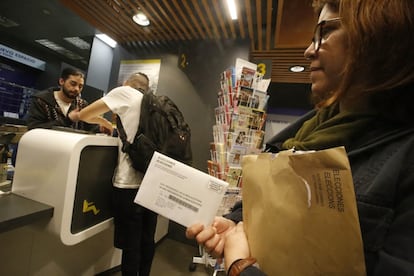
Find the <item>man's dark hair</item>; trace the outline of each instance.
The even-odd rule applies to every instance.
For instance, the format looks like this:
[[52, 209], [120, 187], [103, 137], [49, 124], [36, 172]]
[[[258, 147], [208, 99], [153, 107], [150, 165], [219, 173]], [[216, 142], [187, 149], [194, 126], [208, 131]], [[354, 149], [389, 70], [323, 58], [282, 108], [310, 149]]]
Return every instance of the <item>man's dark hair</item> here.
[[[143, 93], [145, 93], [148, 91], [149, 87], [149, 79], [147, 75], [143, 73], [139, 72], [138, 72], [131, 74], [128, 78], [124, 83], [124, 85], [127, 85], [133, 88], [138, 90]], [[145, 80], [145, 81], [142, 79], [143, 77]]]
[[67, 80], [68, 79], [70, 75], [76, 76], [80, 76], [80, 77], [84, 78], [84, 73], [79, 70], [73, 68], [67, 67], [69, 68], [65, 68], [62, 70], [61, 77], [63, 80]]
[[146, 74], [141, 72], [137, 72], [136, 74], [143, 76], [145, 79], [146, 77], [146, 79], [149, 83], [149, 78]]

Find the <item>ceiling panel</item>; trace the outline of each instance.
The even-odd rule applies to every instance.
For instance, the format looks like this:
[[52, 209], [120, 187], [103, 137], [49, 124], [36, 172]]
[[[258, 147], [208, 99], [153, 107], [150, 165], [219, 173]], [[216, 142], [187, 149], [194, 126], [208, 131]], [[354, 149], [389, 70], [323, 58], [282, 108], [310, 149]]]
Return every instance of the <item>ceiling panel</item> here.
[[[270, 60], [272, 64], [272, 70], [271, 77], [273, 82], [284, 82], [305, 83], [309, 82], [309, 72], [293, 73], [289, 71], [289, 66], [300, 65], [308, 66], [303, 54], [312, 34], [314, 18], [310, 0], [242, 0], [236, 1], [238, 20], [231, 20], [225, 0], [148, 0], [144, 1], [134, 0], [60, 0], [63, 4], [100, 31], [109, 35], [129, 51], [144, 52], [155, 48], [168, 49], [178, 49], [181, 44], [197, 40], [244, 39], [250, 39], [251, 60]], [[139, 11], [145, 12], [151, 22], [150, 26], [144, 27], [139, 26], [133, 22], [132, 16]]]
[[[231, 20], [225, 0], [38, 0], [34, 1], [20, 0], [0, 0], [0, 29], [3, 40], [8, 39], [23, 41], [32, 47], [43, 47], [34, 41], [46, 38], [83, 57], [82, 63], [86, 65], [89, 57], [89, 50], [81, 50], [68, 43], [64, 38], [78, 36], [90, 43], [96, 31], [105, 33], [112, 37], [127, 50], [132, 53], [152, 53], [161, 49], [176, 51], [192, 41], [208, 41], [232, 39], [241, 39], [250, 41], [250, 60], [265, 60], [271, 63], [271, 77], [273, 82], [309, 83], [309, 72], [291, 73], [288, 68], [294, 65], [309, 65], [302, 55], [311, 37], [315, 20], [310, 0], [236, 0], [238, 20]], [[138, 10], [146, 13], [152, 23], [147, 27], [140, 27], [133, 22], [132, 17]], [[14, 27], [9, 20], [18, 24]]]

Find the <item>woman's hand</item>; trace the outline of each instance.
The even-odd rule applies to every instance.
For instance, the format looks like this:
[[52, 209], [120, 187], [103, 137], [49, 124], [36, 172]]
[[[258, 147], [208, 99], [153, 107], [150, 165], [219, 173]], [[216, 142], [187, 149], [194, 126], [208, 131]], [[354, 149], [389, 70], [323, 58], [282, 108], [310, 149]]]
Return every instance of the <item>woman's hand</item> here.
[[250, 251], [246, 234], [244, 231], [243, 222], [239, 222], [236, 227], [234, 227], [229, 231], [227, 233], [225, 238], [224, 249], [224, 255], [225, 261], [226, 271], [228, 271], [230, 265], [235, 261], [239, 259], [244, 259], [250, 257]]
[[189, 239], [195, 239], [199, 245], [203, 245], [205, 249], [213, 258], [219, 258], [223, 257], [224, 247], [226, 234], [233, 229], [237, 225], [231, 220], [227, 219], [223, 217], [215, 217], [215, 218], [211, 226], [204, 227], [202, 224], [195, 224], [188, 227], [186, 231], [186, 237]]

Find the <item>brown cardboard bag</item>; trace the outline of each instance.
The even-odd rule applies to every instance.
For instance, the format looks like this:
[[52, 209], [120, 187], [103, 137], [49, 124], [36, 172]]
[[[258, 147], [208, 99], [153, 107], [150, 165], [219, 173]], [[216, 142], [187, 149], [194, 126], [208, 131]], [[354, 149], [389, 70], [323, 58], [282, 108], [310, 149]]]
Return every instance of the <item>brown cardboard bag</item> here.
[[294, 152], [293, 150], [283, 151], [278, 154], [265, 153], [245, 156], [242, 161], [243, 181], [243, 218], [252, 256], [256, 257], [261, 268], [267, 275], [353, 275], [365, 275], [365, 266], [361, 234], [360, 230], [350, 165], [344, 148], [339, 147], [330, 149], [312, 152]]

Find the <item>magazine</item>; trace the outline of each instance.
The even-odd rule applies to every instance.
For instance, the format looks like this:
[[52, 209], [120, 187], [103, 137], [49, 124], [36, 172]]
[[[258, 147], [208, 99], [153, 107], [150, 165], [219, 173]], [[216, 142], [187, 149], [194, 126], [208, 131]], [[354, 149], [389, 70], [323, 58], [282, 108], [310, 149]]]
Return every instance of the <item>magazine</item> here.
[[241, 75], [240, 80], [240, 86], [242, 86], [252, 88], [252, 87], [256, 72], [257, 71], [248, 67], [242, 67]]
[[249, 125], [251, 115], [250, 112], [248, 113], [245, 112], [241, 114], [237, 113], [232, 113], [231, 118], [230, 126], [229, 128], [229, 132], [233, 132], [236, 130], [234, 129], [245, 128], [249, 128], [250, 123]]
[[227, 143], [229, 131], [229, 125], [227, 124], [215, 124], [217, 125], [213, 125], [213, 138], [215, 143]]
[[239, 87], [238, 100], [238, 105], [241, 106], [249, 106], [249, 103], [253, 94], [253, 89], [245, 86], [241, 86]]
[[242, 168], [240, 167], [229, 167], [229, 169], [227, 173], [226, 182], [230, 183], [229, 184], [229, 187], [238, 187], [239, 185], [239, 180], [241, 180], [242, 174]]
[[233, 145], [228, 153], [227, 159], [228, 167], [234, 167], [241, 166], [241, 161], [242, 157], [246, 154], [247, 150], [246, 146]]
[[[242, 189], [239, 187], [232, 187], [228, 186], [225, 194], [220, 205], [217, 215], [220, 216], [227, 214], [231, 211], [231, 209], [235, 204], [237, 202], [241, 200], [242, 198]], [[241, 185], [241, 179], [240, 177], [239, 185]]]
[[241, 119], [240, 118], [247, 119], [247, 128], [255, 129], [260, 130], [263, 128], [265, 121], [266, 114], [263, 110], [253, 109], [249, 107], [239, 106], [238, 111], [239, 111], [239, 120]]
[[251, 130], [248, 137], [249, 139], [247, 143], [247, 144], [249, 148], [262, 150], [263, 146], [263, 142], [265, 133], [263, 130]]
[[217, 178], [221, 179], [225, 178], [223, 176], [224, 174], [221, 167], [220, 168], [220, 164], [217, 162], [211, 161], [213, 160], [209, 160], [207, 161], [208, 169], [208, 174]]
[[249, 134], [249, 129], [245, 128], [236, 128], [232, 133], [232, 145], [237, 146], [247, 146], [249, 138], [247, 137]]
[[240, 84], [242, 73], [243, 68], [247, 68], [256, 71], [257, 69], [257, 64], [255, 64], [246, 60], [239, 58], [237, 58], [235, 64], [235, 73], [237, 78], [236, 83], [237, 81], [237, 86], [240, 86]]
[[257, 89], [255, 89], [251, 98], [250, 104], [248, 106], [252, 108], [261, 110], [265, 110], [269, 96], [266, 91], [262, 91]]
[[231, 114], [230, 109], [228, 105], [221, 105], [223, 106], [219, 106], [214, 109], [215, 111], [215, 118], [216, 124], [230, 124]]

